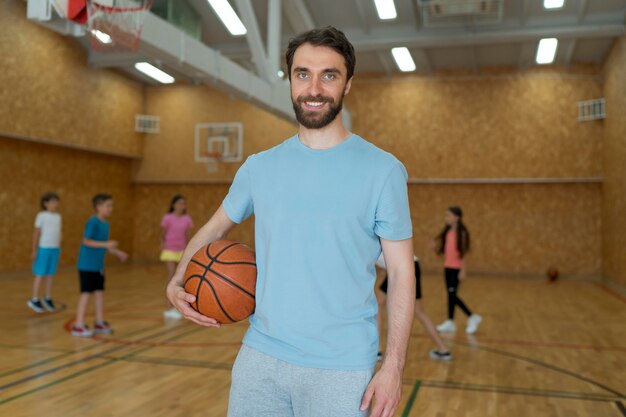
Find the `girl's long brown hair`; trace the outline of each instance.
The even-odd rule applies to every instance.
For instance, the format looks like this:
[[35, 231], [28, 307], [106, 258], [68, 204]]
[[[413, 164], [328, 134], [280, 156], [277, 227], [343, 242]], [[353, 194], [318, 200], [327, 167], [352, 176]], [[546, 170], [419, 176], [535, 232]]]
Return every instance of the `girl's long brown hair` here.
[[[462, 220], [463, 213], [461, 208], [457, 206], [452, 206], [447, 209], [449, 211], [459, 218], [456, 231], [457, 235], [457, 249], [462, 259], [470, 251], [470, 237], [469, 232]], [[442, 231], [436, 238], [438, 244], [436, 250], [439, 255], [444, 254], [446, 237], [448, 232], [451, 228], [451, 226], [446, 224]]]

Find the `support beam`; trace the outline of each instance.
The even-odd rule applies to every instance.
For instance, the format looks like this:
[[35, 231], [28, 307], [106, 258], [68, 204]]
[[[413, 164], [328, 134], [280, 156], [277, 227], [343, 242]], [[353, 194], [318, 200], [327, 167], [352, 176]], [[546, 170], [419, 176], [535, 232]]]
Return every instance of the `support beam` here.
[[520, 15], [520, 22], [522, 26], [526, 26], [530, 12], [531, 0], [522, 0], [522, 11]]
[[411, 48], [421, 48], [450, 47], [510, 43], [533, 42], [543, 38], [556, 37], [560, 39], [595, 38], [605, 38], [620, 37], [624, 35], [625, 29], [624, 24], [596, 24], [592, 25], [557, 27], [510, 29], [503, 29], [484, 31], [463, 30], [446, 33], [422, 33], [417, 36], [413, 35], [391, 36], [381, 36], [374, 34], [368, 36], [363, 33], [358, 34], [352, 33], [346, 34], [358, 52], [373, 51], [391, 48], [398, 45], [402, 45]]
[[[346, 33], [357, 52], [369, 52], [386, 51], [398, 45], [405, 46], [412, 50], [436, 48], [506, 44], [510, 43], [515, 44], [529, 43], [533, 44], [545, 37], [556, 37], [560, 40], [575, 39], [610, 38], [624, 36], [625, 30], [624, 24], [597, 24], [557, 27], [536, 28], [538, 27], [505, 29], [475, 31], [475, 29], [467, 29], [444, 32], [422, 31], [417, 35], [412, 29], [409, 33], [396, 36], [385, 36], [375, 33], [367, 35], [362, 31]], [[240, 57], [245, 54], [248, 48], [244, 46], [233, 44], [212, 45], [228, 57]], [[283, 43], [287, 43], [287, 39], [283, 39]]]
[[572, 59], [576, 46], [576, 41], [577, 40], [574, 39], [570, 40], [565, 48], [565, 51], [563, 55], [563, 64], [567, 66], [571, 64]]
[[421, 48], [413, 49], [412, 52], [417, 68], [417, 71], [429, 73], [433, 72], [433, 68], [429, 58], [426, 50]]
[[267, 57], [268, 69], [270, 72], [270, 81], [276, 80], [278, 77], [278, 72], [280, 68], [281, 33], [281, 0], [268, 0], [268, 17], [267, 40]]
[[357, 12], [358, 15], [361, 21], [361, 24], [364, 29], [365, 33], [368, 34], [370, 33], [370, 26], [366, 16], [365, 10], [364, 9], [362, 0], [354, 0], [354, 4], [356, 8]]
[[381, 64], [382, 65], [386, 76], [391, 76], [393, 71], [391, 66], [388, 61], [388, 53], [387, 53], [381, 51], [377, 52], [377, 56]]
[[235, 0], [241, 18], [247, 30], [246, 38], [249, 49], [252, 55], [252, 59], [255, 65], [256, 70], [260, 77], [268, 81], [273, 80], [270, 73], [267, 57], [265, 51], [264, 44], [262, 40], [252, 5], [251, 0]]
[[583, 21], [585, 14], [586, 10], [587, 2], [586, 0], [578, 0], [579, 4], [578, 5], [577, 17], [577, 21], [579, 24]]
[[315, 24], [303, 0], [283, 0], [283, 9], [289, 23], [292, 28], [294, 33], [298, 34], [305, 31], [310, 30], [315, 28]]

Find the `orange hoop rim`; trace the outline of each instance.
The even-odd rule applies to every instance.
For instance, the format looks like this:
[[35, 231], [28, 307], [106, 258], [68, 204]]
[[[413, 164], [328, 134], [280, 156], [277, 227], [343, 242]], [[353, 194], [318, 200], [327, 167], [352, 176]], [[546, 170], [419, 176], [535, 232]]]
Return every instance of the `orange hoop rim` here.
[[106, 6], [99, 3], [93, 0], [86, 0], [86, 4], [110, 14], [113, 13], [136, 12], [144, 11], [149, 9], [152, 4], [152, 0], [147, 0], [143, 6], [137, 7], [131, 7], [127, 8]]

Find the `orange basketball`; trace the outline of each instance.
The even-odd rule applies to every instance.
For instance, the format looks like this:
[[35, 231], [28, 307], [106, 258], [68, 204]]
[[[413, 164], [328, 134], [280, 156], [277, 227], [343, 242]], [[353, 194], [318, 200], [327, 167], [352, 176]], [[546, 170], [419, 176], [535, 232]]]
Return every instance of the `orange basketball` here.
[[209, 244], [203, 247], [195, 253], [188, 265], [185, 273], [184, 286], [185, 291], [196, 296], [196, 301], [191, 305], [195, 310], [204, 315], [215, 319], [222, 324], [232, 323], [244, 320], [254, 312], [255, 306], [255, 294], [257, 271], [256, 267], [255, 252], [249, 247], [241, 243], [224, 240], [220, 240]]

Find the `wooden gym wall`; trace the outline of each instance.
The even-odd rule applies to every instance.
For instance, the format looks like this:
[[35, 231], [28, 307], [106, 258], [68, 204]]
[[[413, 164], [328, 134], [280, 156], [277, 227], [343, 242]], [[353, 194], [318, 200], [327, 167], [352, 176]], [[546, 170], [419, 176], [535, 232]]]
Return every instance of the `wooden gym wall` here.
[[[601, 183], [575, 182], [570, 184], [541, 183], [542, 179], [581, 179], [601, 177], [603, 122], [577, 123], [577, 101], [600, 97], [602, 93], [598, 67], [582, 67], [570, 70], [536, 69], [521, 71], [487, 71], [478, 75], [457, 75], [452, 77], [441, 74], [429, 77], [363, 78], [355, 80], [347, 102], [353, 115], [354, 131], [397, 156], [405, 165], [413, 182], [409, 187], [416, 254], [422, 258], [425, 270], [440, 270], [442, 262], [431, 251], [430, 240], [443, 227], [443, 214], [449, 205], [461, 205], [465, 210], [467, 224], [472, 234], [473, 248], [469, 261], [470, 269], [477, 272], [541, 274], [552, 264], [568, 275], [597, 276], [601, 275]], [[488, 184], [467, 184], [476, 179], [487, 179]], [[496, 183], [512, 179], [522, 180], [521, 184]], [[428, 182], [449, 179], [446, 184]]]
[[626, 36], [616, 42], [605, 65], [605, 80], [604, 93], [606, 98], [607, 116], [605, 123], [604, 147], [603, 224], [603, 250], [604, 276], [612, 283], [618, 283], [622, 289], [626, 288]]
[[39, 196], [48, 190], [60, 193], [63, 221], [62, 266], [75, 265], [85, 220], [92, 214], [91, 199], [95, 193], [106, 192], [114, 195], [115, 209], [111, 223], [113, 238], [119, 240], [122, 248], [132, 252], [132, 159], [141, 156], [143, 135], [134, 133], [134, 114], [139, 113], [143, 105], [142, 85], [114, 71], [88, 69], [86, 53], [76, 42], [26, 20], [26, 2], [13, 0], [0, 3], [0, 134], [0, 213], [0, 272], [21, 271], [30, 269], [30, 252], [35, 215], [39, 210]]

